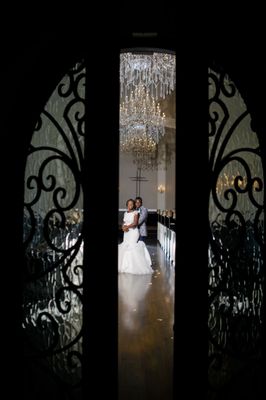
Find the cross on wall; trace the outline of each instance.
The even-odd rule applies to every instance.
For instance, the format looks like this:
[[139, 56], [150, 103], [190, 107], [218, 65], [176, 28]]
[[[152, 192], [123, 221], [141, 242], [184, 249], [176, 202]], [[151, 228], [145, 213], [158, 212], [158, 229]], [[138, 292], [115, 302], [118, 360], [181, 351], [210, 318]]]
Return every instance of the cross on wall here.
[[141, 175], [141, 168], [137, 168], [136, 176], [132, 177], [129, 178], [133, 181], [136, 181], [136, 194], [135, 198], [136, 197], [140, 196], [140, 188], [141, 182], [147, 181], [149, 180], [142, 176]]

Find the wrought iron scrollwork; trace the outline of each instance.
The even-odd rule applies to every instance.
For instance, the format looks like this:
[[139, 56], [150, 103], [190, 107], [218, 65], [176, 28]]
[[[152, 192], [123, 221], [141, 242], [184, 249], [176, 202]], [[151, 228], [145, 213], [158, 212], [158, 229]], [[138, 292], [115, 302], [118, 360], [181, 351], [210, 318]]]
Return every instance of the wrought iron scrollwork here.
[[24, 217], [25, 279], [23, 302], [23, 327], [26, 345], [26, 356], [45, 359], [50, 368], [63, 382], [77, 386], [81, 379], [82, 340], [83, 328], [82, 317], [83, 295], [83, 177], [84, 155], [85, 113], [85, 67], [83, 61], [71, 69], [61, 81], [45, 107], [38, 120], [29, 147], [25, 174]]
[[244, 102], [235, 86], [226, 75], [209, 70], [209, 190], [209, 263], [208, 270], [209, 284], [208, 288], [209, 302], [209, 383], [212, 388], [219, 388], [229, 382], [236, 370], [239, 360], [243, 362], [251, 357], [259, 359], [261, 355], [263, 286], [264, 278], [262, 265], [263, 261], [262, 247], [264, 242], [264, 225], [263, 202], [264, 181], [260, 147], [257, 134], [250, 129], [250, 116]]

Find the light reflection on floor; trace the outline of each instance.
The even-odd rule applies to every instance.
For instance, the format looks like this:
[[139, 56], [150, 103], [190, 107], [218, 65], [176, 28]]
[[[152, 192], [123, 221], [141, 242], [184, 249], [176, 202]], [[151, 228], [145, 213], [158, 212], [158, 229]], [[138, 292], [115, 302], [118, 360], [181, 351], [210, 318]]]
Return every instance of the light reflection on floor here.
[[174, 307], [174, 268], [166, 258], [160, 246], [155, 243], [147, 245], [152, 258], [154, 271], [152, 275], [143, 275], [119, 274], [119, 382], [119, 400], [137, 399], [159, 399], [170, 400], [172, 396], [172, 373], [173, 341]]

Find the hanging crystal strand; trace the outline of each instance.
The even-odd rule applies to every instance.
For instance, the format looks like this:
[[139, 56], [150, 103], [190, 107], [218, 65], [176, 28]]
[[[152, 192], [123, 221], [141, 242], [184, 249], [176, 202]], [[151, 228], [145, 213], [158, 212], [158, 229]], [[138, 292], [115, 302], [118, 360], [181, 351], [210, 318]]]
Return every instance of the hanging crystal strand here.
[[168, 74], [167, 73], [167, 78], [165, 86], [165, 94], [168, 96], [170, 92], [169, 89], [169, 85], [170, 87], [169, 82]]
[[[163, 90], [162, 95], [164, 99], [169, 90], [169, 85], [171, 90], [174, 90], [175, 80], [175, 55], [155, 53], [152, 56], [147, 54], [137, 55], [130, 53], [123, 53], [120, 55], [121, 69], [120, 82], [127, 86], [131, 85], [131, 89], [137, 85], [143, 83], [149, 91], [151, 91], [150, 86], [157, 86], [159, 80], [162, 84]], [[168, 82], [170, 78], [171, 82]]]
[[151, 89], [153, 88], [152, 75], [151, 65], [150, 65], [146, 72], [146, 76], [145, 87], [150, 89], [149, 90], [149, 91], [152, 96]]
[[145, 72], [146, 70], [145, 69], [141, 71], [141, 84], [144, 85], [146, 79], [144, 78], [146, 78], [145, 74], [146, 76]]
[[124, 85], [122, 81], [121, 83], [121, 77], [120, 79], [120, 98], [123, 98], [124, 90]]

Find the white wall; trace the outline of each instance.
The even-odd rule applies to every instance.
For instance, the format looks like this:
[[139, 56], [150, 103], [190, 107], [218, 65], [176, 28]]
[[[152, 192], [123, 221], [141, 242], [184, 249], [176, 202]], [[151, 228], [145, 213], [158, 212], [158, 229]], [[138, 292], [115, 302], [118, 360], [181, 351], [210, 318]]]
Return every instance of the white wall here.
[[[142, 170], [140, 175], [146, 179], [146, 180], [140, 183], [140, 194], [136, 188], [136, 182], [130, 177], [135, 177], [137, 172], [137, 168], [133, 161], [132, 155], [120, 153], [119, 176], [119, 208], [122, 209], [126, 207], [125, 205], [128, 198], [134, 198], [139, 194], [143, 199], [143, 204], [150, 209], [175, 209], [175, 130], [170, 128], [167, 132], [167, 140], [160, 144], [159, 152], [159, 156], [163, 159], [156, 170]], [[158, 185], [162, 185], [166, 188], [164, 193], [158, 193]], [[167, 145], [167, 157], [165, 161], [165, 149]], [[171, 149], [171, 160], [169, 156], [169, 149]], [[169, 144], [171, 141], [171, 147]]]
[[[137, 167], [133, 162], [132, 155], [124, 154], [120, 153], [119, 176], [119, 208], [126, 208], [126, 200], [129, 198], [135, 198], [138, 193], [136, 193], [136, 182], [129, 178], [136, 176], [137, 171]], [[140, 182], [140, 191], [139, 195], [143, 198], [143, 204], [149, 209], [157, 209], [157, 170], [153, 171], [142, 171], [141, 174], [148, 181]]]

